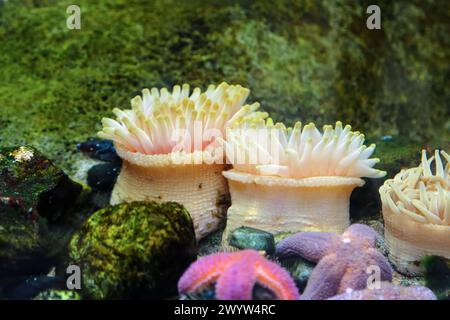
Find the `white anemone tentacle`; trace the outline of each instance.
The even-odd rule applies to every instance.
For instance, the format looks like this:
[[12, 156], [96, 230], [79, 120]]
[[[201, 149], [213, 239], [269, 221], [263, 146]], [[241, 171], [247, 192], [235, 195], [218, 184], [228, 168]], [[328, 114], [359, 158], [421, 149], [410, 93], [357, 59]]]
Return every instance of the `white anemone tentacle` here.
[[[423, 150], [419, 167], [401, 170], [393, 179], [388, 179], [380, 189], [380, 194], [383, 206], [383, 213], [385, 224], [385, 236], [390, 258], [399, 271], [411, 275], [416, 275], [421, 273], [418, 263], [425, 255], [437, 255], [450, 258], [450, 176], [449, 169], [450, 157], [445, 151], [435, 150], [434, 155], [428, 159], [427, 153]], [[443, 157], [447, 163], [444, 166]]]

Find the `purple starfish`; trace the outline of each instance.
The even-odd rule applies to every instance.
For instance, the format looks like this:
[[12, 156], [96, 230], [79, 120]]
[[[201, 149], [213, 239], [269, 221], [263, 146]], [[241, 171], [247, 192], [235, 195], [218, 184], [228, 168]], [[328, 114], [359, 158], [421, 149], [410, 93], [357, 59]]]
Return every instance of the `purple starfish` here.
[[295, 285], [294, 280], [290, 277], [289, 273], [277, 264], [268, 260], [262, 256], [255, 250], [244, 250], [239, 252], [229, 253], [216, 253], [199, 259], [190, 266], [180, 279], [178, 285], [179, 294], [197, 293], [215, 283], [216, 298], [219, 300], [251, 300], [254, 287], [256, 283], [272, 291], [278, 299], [285, 300], [295, 300], [299, 299], [299, 292]]
[[367, 289], [354, 291], [350, 291], [333, 297], [328, 300], [437, 300], [437, 299], [433, 292], [429, 289], [425, 287], [421, 286], [414, 286], [406, 287], [395, 285], [391, 283], [385, 282], [381, 282], [380, 288], [376, 289]]
[[276, 255], [281, 258], [292, 256], [298, 256], [317, 264], [312, 272], [302, 296], [302, 300], [319, 300], [329, 298], [344, 292], [348, 289], [359, 290], [365, 289], [374, 270], [379, 270], [380, 281], [392, 281], [392, 269], [388, 261], [375, 247], [378, 234], [370, 227], [360, 224], [353, 224], [341, 236], [337, 234], [328, 232], [303, 232], [288, 237], [278, 243], [276, 249]]

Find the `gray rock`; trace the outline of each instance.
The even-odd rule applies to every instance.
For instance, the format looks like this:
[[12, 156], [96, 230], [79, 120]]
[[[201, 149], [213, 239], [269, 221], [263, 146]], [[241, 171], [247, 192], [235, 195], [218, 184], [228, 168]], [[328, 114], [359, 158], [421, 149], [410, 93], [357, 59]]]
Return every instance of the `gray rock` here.
[[265, 251], [266, 254], [273, 254], [275, 250], [275, 242], [274, 237], [271, 233], [253, 228], [249, 227], [240, 227], [232, 232], [229, 237], [229, 244], [234, 247], [240, 249], [252, 249], [260, 251]]

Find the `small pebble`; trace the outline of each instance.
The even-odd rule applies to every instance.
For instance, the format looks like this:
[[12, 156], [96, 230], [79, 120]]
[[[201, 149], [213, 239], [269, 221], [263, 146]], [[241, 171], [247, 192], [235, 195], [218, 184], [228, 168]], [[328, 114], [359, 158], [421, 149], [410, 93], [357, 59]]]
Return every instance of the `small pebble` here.
[[118, 175], [120, 171], [120, 166], [116, 163], [107, 163], [95, 165], [89, 169], [87, 176], [87, 182], [90, 187], [95, 190], [99, 190], [103, 191], [112, 190], [115, 183]]
[[265, 251], [265, 253], [269, 255], [275, 253], [275, 244], [274, 237], [271, 233], [253, 228], [249, 227], [240, 227], [232, 232], [229, 239], [229, 244], [234, 247], [240, 249], [252, 249], [260, 251]]
[[107, 162], [119, 162], [121, 161], [117, 154], [112, 141], [108, 140], [101, 139], [95, 138], [90, 138], [85, 141], [77, 145], [77, 149], [87, 155], [91, 158]]

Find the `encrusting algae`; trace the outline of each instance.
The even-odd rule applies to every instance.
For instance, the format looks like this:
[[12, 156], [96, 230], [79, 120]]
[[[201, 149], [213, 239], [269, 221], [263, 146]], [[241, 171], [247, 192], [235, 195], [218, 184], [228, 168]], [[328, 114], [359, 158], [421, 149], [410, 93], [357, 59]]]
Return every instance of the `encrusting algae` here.
[[[400, 272], [413, 275], [421, 273], [419, 262], [425, 255], [435, 255], [450, 258], [450, 168], [450, 156], [444, 151], [435, 150], [434, 156], [428, 160], [426, 150], [422, 150], [421, 164], [417, 167], [400, 171], [393, 179], [388, 179], [380, 189], [380, 194], [383, 206], [383, 214], [385, 225], [385, 236], [390, 258]], [[441, 156], [446, 159], [447, 165], [443, 163]], [[434, 161], [435, 173], [431, 170]]]
[[142, 95], [131, 100], [132, 109], [126, 110], [114, 109], [116, 120], [103, 118], [103, 130], [98, 133], [100, 137], [113, 140], [118, 154], [123, 160], [123, 166], [112, 194], [111, 204], [140, 200], [145, 201], [153, 200], [158, 202], [173, 201], [183, 204], [193, 218], [197, 239], [200, 239], [216, 229], [221, 221], [225, 210], [221, 204], [221, 199], [228, 194], [227, 184], [221, 173], [225, 167], [223, 154], [215, 139], [224, 136], [226, 127], [239, 122], [245, 117], [266, 117], [265, 113], [255, 112], [259, 104], [243, 105], [249, 94], [249, 90], [239, 85], [230, 85], [223, 83], [218, 86], [210, 85], [204, 93], [197, 87], [191, 93], [189, 85], [174, 86], [172, 92], [165, 88], [159, 90], [155, 88], [142, 90]]
[[365, 183], [360, 177], [380, 178], [384, 176], [385, 172], [372, 168], [379, 160], [370, 158], [376, 145], [364, 146], [364, 135], [358, 132], [352, 132], [349, 125], [343, 127], [341, 122], [337, 122], [335, 127], [325, 125], [322, 133], [311, 123], [303, 127], [299, 121], [294, 128], [287, 128], [281, 123], [274, 124], [270, 118], [265, 121], [261, 119], [245, 119], [237, 129], [228, 129], [227, 140], [223, 141], [228, 161], [233, 165], [233, 169], [222, 173], [229, 181], [232, 204], [228, 211], [227, 224], [223, 239], [225, 243], [230, 232], [241, 226], [249, 226], [273, 233], [308, 231], [332, 231], [342, 233], [349, 225], [349, 198], [353, 189]]

